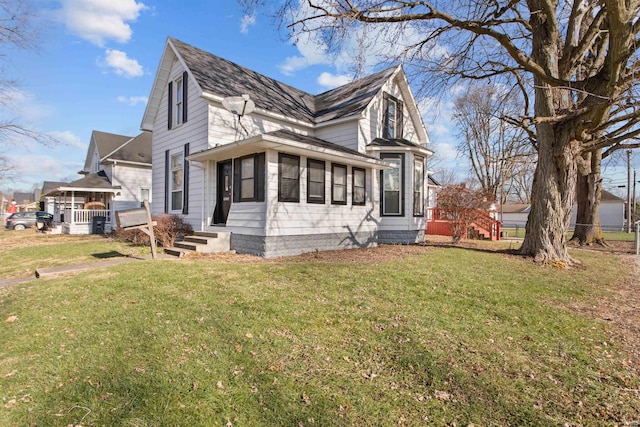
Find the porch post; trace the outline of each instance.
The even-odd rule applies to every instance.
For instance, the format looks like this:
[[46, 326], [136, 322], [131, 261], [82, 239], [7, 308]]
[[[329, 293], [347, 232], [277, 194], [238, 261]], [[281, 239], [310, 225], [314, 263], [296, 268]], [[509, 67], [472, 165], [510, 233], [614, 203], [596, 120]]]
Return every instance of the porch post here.
[[71, 216], [70, 220], [68, 221], [70, 225], [71, 226], [75, 224], [75, 191], [72, 191], [71, 194], [71, 206], [70, 210]]

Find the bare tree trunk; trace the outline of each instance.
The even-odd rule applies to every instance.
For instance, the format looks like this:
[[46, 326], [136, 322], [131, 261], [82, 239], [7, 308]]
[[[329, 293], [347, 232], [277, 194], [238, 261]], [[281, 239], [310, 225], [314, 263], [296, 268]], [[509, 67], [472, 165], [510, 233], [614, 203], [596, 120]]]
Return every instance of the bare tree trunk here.
[[571, 127], [567, 126], [561, 127], [548, 124], [541, 124], [537, 127], [539, 138], [539, 143], [538, 161], [533, 182], [531, 201], [531, 209], [526, 226], [526, 233], [524, 241], [520, 249], [521, 254], [534, 257], [537, 262], [563, 261], [569, 264], [573, 262], [566, 249], [566, 235], [569, 226], [574, 198], [576, 191], [577, 163], [576, 158], [579, 145], [574, 141]]
[[600, 171], [600, 167], [602, 158], [602, 150], [597, 150], [594, 152], [583, 155], [583, 158], [589, 163], [590, 167], [586, 173], [579, 173], [577, 179], [577, 207], [576, 226], [571, 241], [575, 242], [581, 245], [597, 243], [604, 244], [604, 239], [600, 225], [599, 217], [598, 213], [602, 188], [602, 183]]

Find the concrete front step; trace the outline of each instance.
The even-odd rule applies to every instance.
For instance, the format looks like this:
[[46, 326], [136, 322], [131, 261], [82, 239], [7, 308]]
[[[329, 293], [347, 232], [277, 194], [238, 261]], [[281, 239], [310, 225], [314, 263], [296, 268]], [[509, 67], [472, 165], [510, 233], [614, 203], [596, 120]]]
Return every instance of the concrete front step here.
[[195, 232], [193, 236], [186, 236], [183, 241], [175, 242], [174, 247], [170, 248], [165, 248], [164, 252], [174, 256], [181, 257], [190, 252], [205, 253], [213, 253], [230, 252], [230, 242], [231, 232]]

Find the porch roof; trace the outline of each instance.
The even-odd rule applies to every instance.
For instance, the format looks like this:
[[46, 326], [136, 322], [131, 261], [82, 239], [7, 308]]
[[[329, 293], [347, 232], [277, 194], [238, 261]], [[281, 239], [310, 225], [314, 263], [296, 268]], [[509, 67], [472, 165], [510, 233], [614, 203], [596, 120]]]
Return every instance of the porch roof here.
[[312, 157], [321, 160], [337, 161], [356, 166], [378, 169], [386, 169], [390, 167], [385, 161], [327, 141], [286, 130], [278, 130], [235, 142], [214, 147], [188, 156], [187, 160], [193, 161], [224, 160], [234, 157], [239, 157], [268, 149], [273, 149], [281, 152]]
[[367, 145], [367, 150], [374, 151], [417, 151], [426, 156], [431, 156], [435, 153], [433, 151], [419, 144], [403, 138], [377, 138]]
[[121, 190], [121, 186], [113, 186], [106, 176], [97, 174], [89, 174], [82, 178], [73, 182], [64, 184], [48, 192], [45, 196], [53, 196], [60, 195], [67, 192], [105, 193], [116, 193]]

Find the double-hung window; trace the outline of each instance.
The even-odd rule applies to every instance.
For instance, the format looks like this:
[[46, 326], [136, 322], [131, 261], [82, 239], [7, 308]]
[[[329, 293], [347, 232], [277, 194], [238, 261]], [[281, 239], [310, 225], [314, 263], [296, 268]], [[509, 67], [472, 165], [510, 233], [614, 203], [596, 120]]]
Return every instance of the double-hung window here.
[[332, 204], [346, 205], [347, 201], [347, 166], [338, 164], [332, 164]]
[[281, 202], [300, 202], [300, 157], [283, 153], [279, 153], [278, 193], [278, 200]]
[[254, 155], [240, 158], [240, 201], [248, 201], [255, 200], [255, 159]]
[[307, 159], [307, 202], [310, 203], [325, 204], [325, 162], [323, 161], [312, 159]]
[[175, 83], [176, 89], [176, 97], [175, 101], [176, 109], [176, 125], [179, 125], [183, 123], [183, 81], [182, 77], [177, 79]]
[[182, 152], [171, 155], [170, 159], [171, 175], [171, 183], [170, 187], [171, 195], [171, 210], [174, 211], [182, 210], [183, 204], [183, 181], [184, 161], [184, 157]]
[[[233, 202], [263, 202], [265, 198], [265, 164], [266, 154], [263, 152], [244, 156], [239, 158], [235, 158], [233, 162]], [[223, 173], [224, 181], [220, 177], [221, 185], [228, 191], [229, 185], [228, 181], [229, 177]]]
[[381, 194], [381, 214], [384, 216], [404, 216], [403, 204], [404, 196], [403, 192], [404, 188], [404, 154], [381, 153], [381, 159], [393, 166], [389, 169], [384, 169], [381, 173], [382, 177]]
[[413, 187], [413, 216], [424, 216], [425, 212], [424, 211], [424, 159], [420, 157], [416, 157], [414, 160]]
[[403, 137], [403, 102], [386, 93], [384, 95], [384, 108], [383, 131], [383, 138], [394, 139], [399, 139]]
[[181, 76], [174, 80], [169, 81], [167, 91], [167, 98], [168, 102], [167, 107], [167, 127], [169, 130], [176, 126], [180, 125], [187, 122], [187, 112], [188, 78], [188, 74], [185, 70]]
[[352, 170], [352, 205], [365, 205], [366, 197], [366, 173], [365, 169], [353, 167]]

